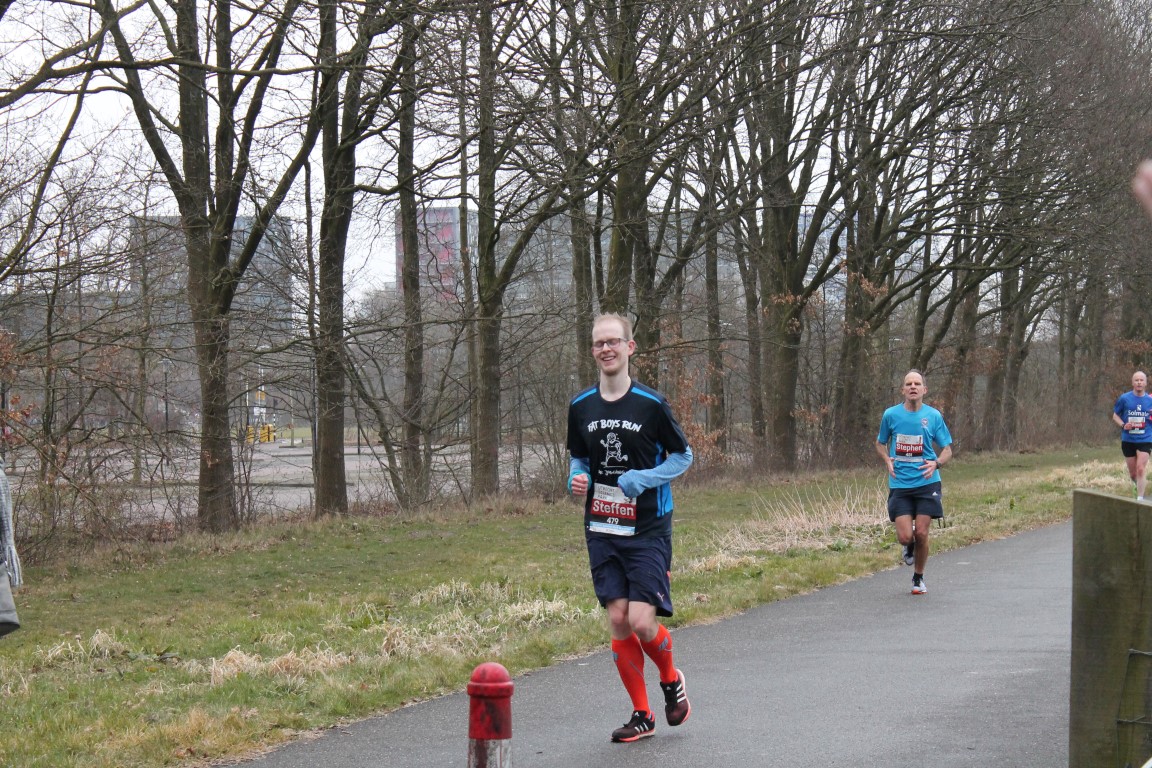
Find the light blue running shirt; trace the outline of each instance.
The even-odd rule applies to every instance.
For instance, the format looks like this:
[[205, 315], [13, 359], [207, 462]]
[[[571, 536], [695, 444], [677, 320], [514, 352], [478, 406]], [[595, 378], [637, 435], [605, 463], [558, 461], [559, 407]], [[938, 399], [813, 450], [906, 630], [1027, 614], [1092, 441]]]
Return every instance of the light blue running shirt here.
[[953, 442], [941, 412], [923, 403], [917, 411], [908, 411], [902, 403], [886, 409], [882, 417], [877, 442], [888, 446], [888, 455], [893, 458], [895, 477], [889, 476], [889, 488], [914, 488], [941, 481], [938, 470], [927, 478], [923, 477], [920, 467], [925, 461], [937, 459], [937, 448], [942, 450]]

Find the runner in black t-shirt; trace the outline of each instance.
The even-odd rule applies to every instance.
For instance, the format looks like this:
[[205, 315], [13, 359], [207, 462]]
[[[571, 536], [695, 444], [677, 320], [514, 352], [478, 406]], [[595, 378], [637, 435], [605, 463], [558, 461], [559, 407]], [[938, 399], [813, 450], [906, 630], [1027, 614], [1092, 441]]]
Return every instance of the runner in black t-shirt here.
[[692, 451], [665, 398], [654, 390], [630, 379], [629, 358], [636, 350], [629, 319], [614, 313], [598, 316], [593, 327], [593, 351], [600, 373], [598, 385], [577, 395], [570, 404], [568, 422], [568, 447], [572, 458], [569, 485], [572, 494], [585, 497], [584, 525], [595, 592], [609, 619], [614, 662], [634, 707], [631, 719], [611, 734], [614, 742], [631, 742], [654, 734], [655, 720], [649, 705], [643, 670], [646, 653], [658, 666], [668, 724], [682, 724], [690, 714], [683, 673], [674, 666], [671, 636], [656, 616], [672, 616], [670, 588], [672, 499], [669, 481], [683, 473], [692, 462]]

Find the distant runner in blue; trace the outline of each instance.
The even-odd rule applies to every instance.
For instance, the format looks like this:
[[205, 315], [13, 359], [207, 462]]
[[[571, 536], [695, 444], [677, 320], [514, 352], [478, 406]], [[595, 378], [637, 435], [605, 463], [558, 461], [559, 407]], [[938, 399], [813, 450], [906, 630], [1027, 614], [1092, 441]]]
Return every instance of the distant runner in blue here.
[[929, 533], [931, 521], [943, 517], [942, 490], [939, 469], [952, 458], [952, 437], [940, 412], [922, 401], [928, 390], [922, 373], [914, 368], [905, 375], [902, 387], [904, 403], [888, 408], [883, 414], [875, 446], [878, 454], [885, 462], [889, 477], [888, 514], [895, 525], [899, 542], [904, 546], [904, 563], [915, 566], [911, 594], [922, 595], [927, 593], [924, 573], [929, 553]]
[[1137, 501], [1144, 501], [1146, 487], [1146, 471], [1152, 446], [1152, 424], [1148, 423], [1149, 415], [1152, 411], [1152, 397], [1147, 392], [1147, 375], [1141, 371], [1136, 371], [1132, 377], [1132, 390], [1119, 396], [1114, 406], [1112, 420], [1121, 430], [1121, 449], [1125, 458], [1130, 477], [1134, 483]]
[[693, 452], [665, 397], [630, 377], [629, 360], [636, 350], [630, 321], [619, 314], [603, 314], [593, 322], [592, 350], [599, 372], [599, 383], [572, 398], [568, 412], [569, 490], [584, 501], [584, 529], [594, 590], [609, 619], [614, 664], [633, 705], [631, 719], [611, 733], [612, 742], [632, 743], [654, 735], [655, 718], [650, 707], [643, 669], [646, 655], [656, 664], [665, 702], [666, 721], [671, 727], [685, 723], [691, 712], [683, 673], [674, 665], [672, 636], [656, 617], [672, 615], [671, 578], [673, 504], [670, 483], [690, 466]]

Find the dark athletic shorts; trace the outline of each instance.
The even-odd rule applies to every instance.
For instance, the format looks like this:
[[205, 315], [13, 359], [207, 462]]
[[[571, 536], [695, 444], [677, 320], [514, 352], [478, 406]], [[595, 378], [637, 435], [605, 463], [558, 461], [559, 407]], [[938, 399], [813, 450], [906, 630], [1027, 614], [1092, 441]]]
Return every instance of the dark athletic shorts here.
[[1139, 443], [1128, 441], [1121, 441], [1121, 447], [1123, 455], [1128, 458], [1136, 457], [1137, 452], [1152, 453], [1152, 442]]
[[890, 489], [888, 500], [888, 511], [891, 522], [898, 517], [908, 515], [929, 515], [934, 519], [938, 519], [944, 516], [942, 504], [942, 485], [939, 481], [929, 484], [913, 488], [894, 488]]
[[587, 543], [591, 572], [595, 593], [601, 605], [605, 606], [609, 601], [622, 598], [655, 606], [657, 615], [665, 617], [673, 615], [670, 586], [670, 574], [672, 547], [671, 536], [655, 537], [588, 536]]

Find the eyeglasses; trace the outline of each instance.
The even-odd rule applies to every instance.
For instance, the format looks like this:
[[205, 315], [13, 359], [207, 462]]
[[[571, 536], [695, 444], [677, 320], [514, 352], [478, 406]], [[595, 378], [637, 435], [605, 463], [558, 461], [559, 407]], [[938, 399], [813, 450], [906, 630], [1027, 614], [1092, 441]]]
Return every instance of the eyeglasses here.
[[611, 349], [615, 349], [628, 340], [621, 338], [611, 338], [609, 339], [593, 341], [593, 350], [601, 350], [607, 347]]

